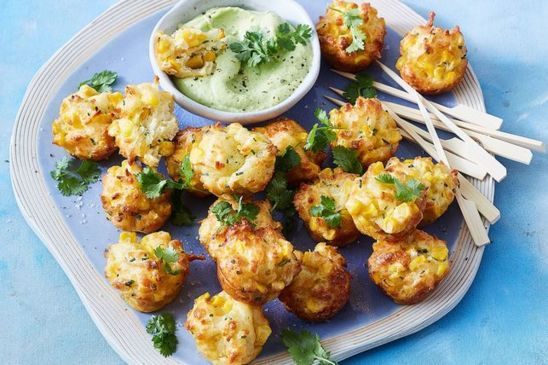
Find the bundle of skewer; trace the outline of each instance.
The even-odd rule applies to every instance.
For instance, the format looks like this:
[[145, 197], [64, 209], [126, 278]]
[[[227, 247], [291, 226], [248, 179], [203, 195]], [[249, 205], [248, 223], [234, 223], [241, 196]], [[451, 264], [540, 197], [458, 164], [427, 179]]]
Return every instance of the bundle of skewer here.
[[[492, 225], [500, 218], [500, 213], [493, 203], [488, 199], [465, 178], [462, 174], [481, 180], [485, 179], [488, 174], [499, 183], [507, 174], [506, 168], [493, 156], [499, 156], [528, 165], [532, 158], [532, 150], [545, 152], [545, 144], [541, 141], [500, 131], [502, 119], [463, 105], [449, 107], [427, 100], [408, 84], [395, 72], [381, 62], [377, 62], [381, 69], [400, 86], [402, 90], [377, 82], [373, 82], [373, 87], [382, 92], [416, 104], [418, 109], [387, 101], [382, 102], [384, 108], [398, 124], [401, 133], [404, 138], [422, 147], [433, 159], [459, 171], [459, 187], [456, 192], [456, 199], [475, 244], [481, 246], [490, 242], [481, 215]], [[449, 139], [440, 139], [435, 128], [455, 135]], [[350, 73], [332, 70], [338, 74], [350, 80], [356, 80], [356, 76]], [[337, 105], [342, 106], [347, 102], [326, 95], [325, 98]], [[332, 91], [342, 97], [344, 92], [331, 86]], [[409, 121], [425, 125], [425, 130]]]

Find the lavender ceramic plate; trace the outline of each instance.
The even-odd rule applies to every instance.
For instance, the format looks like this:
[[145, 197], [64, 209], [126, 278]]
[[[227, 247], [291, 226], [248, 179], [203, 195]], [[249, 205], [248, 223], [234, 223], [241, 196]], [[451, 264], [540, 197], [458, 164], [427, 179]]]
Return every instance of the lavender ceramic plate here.
[[[117, 84], [121, 90], [125, 84], [151, 81], [153, 76], [148, 57], [148, 40], [155, 23], [169, 8], [171, 1], [120, 1], [87, 26], [53, 56], [36, 75], [29, 86], [16, 120], [11, 147], [11, 168], [12, 182], [19, 206], [25, 218], [65, 271], [97, 326], [114, 349], [129, 363], [207, 364], [199, 354], [189, 333], [180, 326], [177, 332], [180, 344], [177, 353], [166, 360], [154, 350], [143, 326], [151, 315], [138, 313], [128, 307], [103, 277], [104, 261], [103, 252], [106, 246], [116, 241], [119, 233], [105, 218], [99, 201], [100, 183], [96, 184], [80, 198], [62, 197], [49, 176], [56, 160], [65, 155], [63, 150], [51, 144], [51, 123], [56, 117], [61, 100], [93, 73], [105, 69], [117, 71], [121, 77]], [[380, 292], [369, 279], [364, 265], [371, 252], [371, 241], [365, 237], [341, 251], [347, 259], [352, 277], [352, 293], [348, 305], [329, 322], [321, 324], [307, 324], [284, 310], [278, 300], [267, 304], [264, 310], [274, 331], [256, 363], [291, 363], [281, 343], [279, 334], [283, 328], [305, 328], [320, 334], [324, 344], [339, 360], [417, 331], [434, 322], [450, 311], [462, 298], [471, 284], [480, 263], [483, 249], [475, 247], [457, 207], [453, 205], [441, 219], [426, 230], [448, 241], [453, 269], [440, 287], [423, 303], [413, 306], [398, 306]], [[388, 31], [383, 59], [384, 64], [393, 65], [397, 57], [400, 35], [425, 20], [396, 0], [371, 0], [372, 4], [387, 21]], [[180, 296], [164, 310], [175, 313], [179, 326], [183, 323], [194, 298], [206, 291], [215, 293], [220, 290], [212, 260], [193, 264], [189, 278]], [[346, 81], [330, 72], [323, 64], [317, 83], [307, 95], [285, 114], [309, 129], [313, 123], [313, 112], [317, 106], [328, 109], [335, 107], [323, 99], [323, 95], [329, 95], [328, 86], [344, 87]], [[464, 81], [454, 93], [435, 100], [449, 106], [458, 102], [484, 111], [482, 92], [470, 67]], [[166, 226], [165, 230], [184, 242], [188, 252], [204, 253], [196, 238], [198, 226], [185, 228]], [[176, 113], [181, 127], [206, 125], [212, 122], [177, 107]], [[296, 233], [287, 238], [300, 249], [311, 249], [314, 244], [300, 224]], [[324, 10], [328, 1], [300, 1], [314, 21]], [[397, 154], [400, 158], [424, 155], [423, 150], [404, 141]], [[203, 217], [212, 199], [191, 199], [189, 205], [198, 217]], [[472, 181], [492, 201], [494, 194], [493, 180]], [[375, 67], [369, 71], [380, 81], [391, 84]], [[110, 166], [120, 162], [120, 158], [113, 158], [101, 166], [103, 171]]]

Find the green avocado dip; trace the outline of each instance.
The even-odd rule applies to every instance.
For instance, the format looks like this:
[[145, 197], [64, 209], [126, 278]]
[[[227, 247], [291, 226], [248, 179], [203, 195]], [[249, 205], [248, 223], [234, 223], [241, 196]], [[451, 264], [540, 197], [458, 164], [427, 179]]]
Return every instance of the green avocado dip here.
[[[184, 94], [190, 98], [204, 105], [218, 110], [236, 112], [246, 112], [263, 110], [276, 105], [289, 97], [302, 82], [309, 71], [312, 58], [312, 50], [309, 41], [304, 45], [298, 43], [293, 51], [285, 50], [275, 55], [270, 62], [265, 62], [253, 67], [239, 60], [234, 52], [228, 47], [217, 56], [215, 71], [210, 75], [201, 77], [173, 78], [176, 87]], [[277, 27], [285, 21], [274, 13], [251, 11], [235, 7], [213, 8], [182, 26], [206, 31], [216, 28], [222, 28], [227, 38], [228, 43], [242, 41], [247, 31], [262, 32], [265, 38], [275, 36]]]

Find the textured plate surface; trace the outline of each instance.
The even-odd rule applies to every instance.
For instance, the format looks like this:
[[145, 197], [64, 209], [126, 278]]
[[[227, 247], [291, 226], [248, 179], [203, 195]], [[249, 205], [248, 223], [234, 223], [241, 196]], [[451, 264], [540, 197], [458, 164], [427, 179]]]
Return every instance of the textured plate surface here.
[[[64, 269], [101, 332], [123, 359], [131, 363], [206, 363], [197, 353], [190, 335], [183, 328], [178, 331], [180, 343], [179, 350], [172, 358], [164, 359], [152, 347], [142, 324], [150, 317], [129, 309], [103, 278], [104, 259], [103, 252], [107, 245], [117, 241], [118, 231], [104, 218], [99, 200], [100, 184], [96, 184], [81, 198], [61, 197], [48, 175], [56, 160], [66, 153], [51, 144], [51, 121], [56, 117], [61, 99], [75, 90], [79, 82], [93, 73], [106, 68], [117, 71], [121, 77], [117, 85], [121, 89], [124, 84], [151, 81], [152, 74], [147, 55], [147, 40], [154, 25], [172, 2], [168, 1], [121, 1], [89, 25], [58, 51], [38, 73], [30, 84], [18, 115], [12, 139], [11, 154], [12, 180], [18, 203], [26, 219]], [[426, 230], [448, 241], [451, 253], [452, 269], [448, 277], [428, 300], [418, 305], [405, 307], [395, 305], [378, 291], [368, 278], [364, 265], [371, 252], [369, 239], [363, 238], [357, 243], [341, 250], [347, 259], [353, 277], [350, 304], [330, 322], [317, 325], [306, 324], [284, 310], [278, 301], [271, 302], [264, 309], [274, 331], [257, 363], [290, 362], [281, 345], [278, 333], [285, 327], [307, 328], [318, 333], [338, 360], [414, 332], [439, 319], [458, 303], [469, 287], [479, 266], [483, 250], [474, 247], [457, 207], [453, 205], [444, 217]], [[371, 1], [386, 20], [389, 27], [383, 61], [392, 66], [397, 58], [400, 35], [424, 20], [396, 0]], [[219, 290], [212, 261], [193, 263], [187, 284], [178, 299], [164, 310], [174, 312], [179, 323], [183, 322], [194, 298], [205, 291], [215, 292]], [[324, 64], [317, 84], [299, 104], [286, 114], [309, 128], [313, 123], [313, 110], [318, 106], [328, 109], [334, 107], [323, 100], [322, 95], [329, 94], [327, 86], [343, 86], [346, 81], [334, 76]], [[450, 105], [456, 101], [484, 111], [483, 99], [477, 81], [470, 68], [465, 80], [455, 93], [436, 100]], [[168, 226], [164, 229], [185, 242], [186, 250], [198, 253], [204, 252], [196, 239], [197, 226], [187, 229]], [[176, 112], [181, 126], [195, 126], [211, 123], [178, 108]], [[298, 232], [289, 238], [299, 249], [313, 248], [313, 243], [300, 225]], [[324, 11], [326, 2], [302, 1], [313, 20]], [[196, 216], [202, 217], [212, 200], [191, 200], [189, 204]], [[404, 142], [396, 155], [408, 158], [423, 153], [413, 145]], [[482, 182], [473, 181], [491, 200], [494, 194], [494, 183], [489, 179]], [[370, 69], [375, 78], [391, 83], [375, 69]], [[114, 158], [101, 166], [103, 170], [121, 160]]]

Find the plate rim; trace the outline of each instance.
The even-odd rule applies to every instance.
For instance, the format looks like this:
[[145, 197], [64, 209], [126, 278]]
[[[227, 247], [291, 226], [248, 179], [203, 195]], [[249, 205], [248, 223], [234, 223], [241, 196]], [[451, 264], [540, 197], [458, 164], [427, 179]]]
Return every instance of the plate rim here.
[[[174, 4], [176, 0], [122, 0], [110, 7], [81, 30], [59, 49], [37, 72], [28, 86], [16, 117], [10, 142], [10, 178], [17, 204], [25, 220], [61, 266], [102, 335], [123, 360], [128, 363], [185, 364], [174, 358], [164, 358], [152, 346], [148, 335], [134, 313], [113, 289], [104, 282], [101, 275], [93, 266], [65, 223], [46, 187], [45, 176], [37, 162], [38, 149], [37, 134], [46, 109], [66, 78], [116, 36], [142, 20]], [[456, 241], [452, 259], [452, 270], [446, 279], [425, 302], [412, 306], [403, 306], [384, 318], [322, 341], [337, 361], [416, 332], [440, 319], [457, 305], [466, 293], [473, 281], [480, 264], [485, 247], [475, 247], [464, 223]], [[368, 0], [385, 19], [389, 19], [390, 28], [401, 34], [415, 25], [425, 22], [423, 18], [398, 0]], [[454, 92], [457, 101], [485, 112], [483, 96], [479, 82], [469, 64], [464, 80]], [[494, 181], [490, 176], [482, 181], [470, 179], [473, 184], [493, 202], [495, 187]], [[284, 352], [256, 360], [255, 364], [266, 364], [271, 363], [292, 364], [288, 354]], [[484, 225], [489, 228], [488, 222], [484, 219]], [[38, 200], [43, 204], [34, 204]]]

